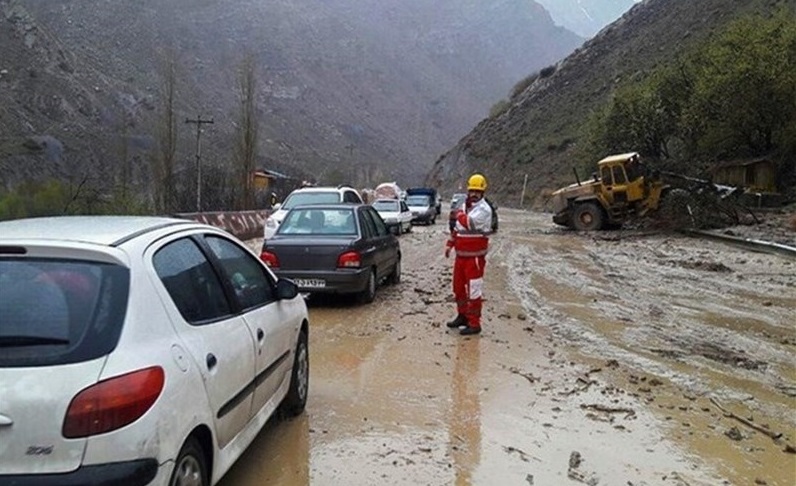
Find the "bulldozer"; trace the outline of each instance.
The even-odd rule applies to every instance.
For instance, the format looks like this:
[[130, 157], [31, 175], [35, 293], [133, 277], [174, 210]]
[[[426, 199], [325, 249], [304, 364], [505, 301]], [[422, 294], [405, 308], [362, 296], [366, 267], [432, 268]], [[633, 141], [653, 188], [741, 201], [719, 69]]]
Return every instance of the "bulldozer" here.
[[594, 231], [612, 227], [620, 227], [628, 218], [643, 216], [649, 212], [658, 209], [664, 194], [669, 188], [662, 180], [659, 174], [652, 173], [643, 166], [640, 155], [636, 152], [607, 156], [597, 163], [598, 169], [591, 180], [581, 182], [575, 170], [576, 183], [559, 189], [552, 194], [548, 204], [552, 206], [554, 223], [581, 231]]

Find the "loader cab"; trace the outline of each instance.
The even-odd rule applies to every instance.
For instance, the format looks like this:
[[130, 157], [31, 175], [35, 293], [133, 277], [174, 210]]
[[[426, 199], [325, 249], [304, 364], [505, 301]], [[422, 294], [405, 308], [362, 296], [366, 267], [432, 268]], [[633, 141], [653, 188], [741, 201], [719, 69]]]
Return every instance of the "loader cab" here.
[[643, 170], [641, 168], [639, 154], [634, 152], [607, 157], [598, 162], [600, 177], [600, 196], [605, 202], [606, 206], [633, 204], [645, 198]]

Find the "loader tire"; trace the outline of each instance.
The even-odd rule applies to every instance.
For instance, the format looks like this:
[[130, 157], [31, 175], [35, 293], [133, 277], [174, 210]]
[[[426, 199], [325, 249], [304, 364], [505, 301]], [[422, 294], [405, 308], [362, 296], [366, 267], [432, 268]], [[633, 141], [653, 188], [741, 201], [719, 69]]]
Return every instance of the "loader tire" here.
[[595, 231], [603, 228], [604, 220], [604, 214], [601, 208], [597, 205], [593, 203], [585, 203], [577, 206], [573, 212], [572, 221], [572, 226], [579, 231]]

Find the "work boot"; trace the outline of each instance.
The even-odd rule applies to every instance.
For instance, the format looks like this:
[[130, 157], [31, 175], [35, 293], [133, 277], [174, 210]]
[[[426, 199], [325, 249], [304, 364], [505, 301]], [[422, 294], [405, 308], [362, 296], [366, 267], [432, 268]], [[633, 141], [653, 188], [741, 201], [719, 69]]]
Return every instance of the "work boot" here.
[[448, 328], [458, 328], [461, 326], [466, 326], [467, 322], [466, 317], [462, 314], [458, 314], [456, 318], [446, 324]]
[[461, 328], [459, 332], [461, 336], [462, 335], [473, 335], [480, 334], [482, 328], [478, 327], [479, 328], [472, 327], [466, 326], [468, 327]]

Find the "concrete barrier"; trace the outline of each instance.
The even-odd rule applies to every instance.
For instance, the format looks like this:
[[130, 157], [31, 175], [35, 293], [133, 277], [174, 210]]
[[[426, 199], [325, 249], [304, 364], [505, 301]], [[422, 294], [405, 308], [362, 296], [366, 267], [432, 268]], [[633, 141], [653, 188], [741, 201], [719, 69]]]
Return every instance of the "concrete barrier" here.
[[253, 211], [227, 211], [195, 213], [180, 213], [175, 215], [175, 217], [192, 220], [224, 229], [239, 238], [244, 240], [254, 238], [262, 235], [265, 221], [270, 213], [270, 210], [255, 210]]

